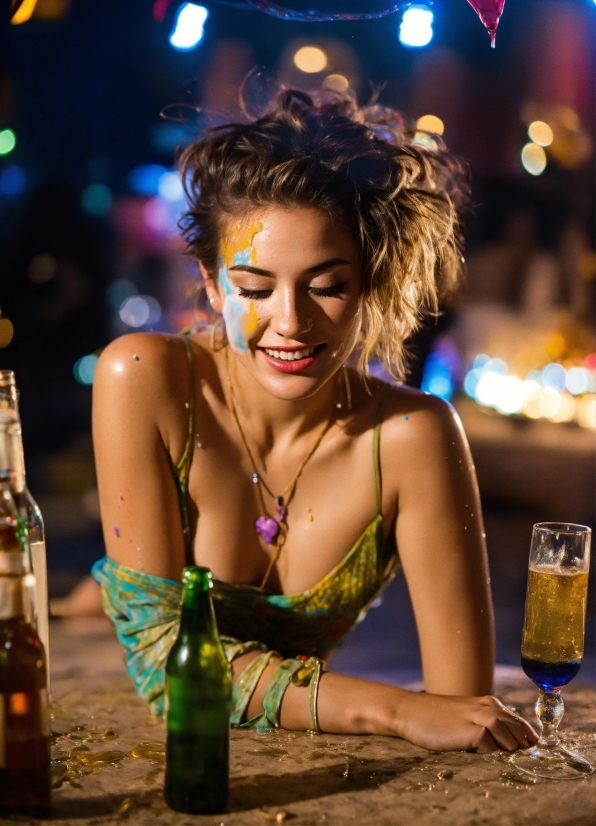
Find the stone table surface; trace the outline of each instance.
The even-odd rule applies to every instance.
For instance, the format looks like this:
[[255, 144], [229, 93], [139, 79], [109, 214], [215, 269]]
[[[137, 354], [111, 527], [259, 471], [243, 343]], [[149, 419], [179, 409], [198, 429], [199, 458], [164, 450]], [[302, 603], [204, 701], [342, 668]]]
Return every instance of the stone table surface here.
[[[563, 824], [596, 824], [596, 775], [577, 781], [551, 782], [516, 773], [503, 755], [429, 752], [394, 737], [315, 735], [278, 731], [261, 734], [251, 730], [232, 730], [230, 798], [225, 814], [193, 817], [168, 810], [162, 798], [164, 722], [151, 716], [134, 691], [123, 667], [122, 651], [110, 627], [101, 619], [54, 622], [51, 626], [53, 727], [55, 734], [53, 812], [49, 822], [65, 824], [225, 824], [363, 824]], [[570, 685], [565, 691], [566, 711], [563, 723], [564, 740], [596, 760], [594, 725], [595, 696], [592, 687]], [[532, 720], [536, 689], [525, 677], [516, 675], [496, 684], [497, 695]]]

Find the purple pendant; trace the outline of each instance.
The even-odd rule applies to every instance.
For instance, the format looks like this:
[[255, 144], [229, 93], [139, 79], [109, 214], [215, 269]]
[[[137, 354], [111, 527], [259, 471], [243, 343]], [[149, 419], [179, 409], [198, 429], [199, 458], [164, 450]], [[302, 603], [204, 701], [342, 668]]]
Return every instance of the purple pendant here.
[[265, 543], [270, 545], [275, 543], [280, 531], [280, 526], [278, 522], [271, 517], [262, 515], [257, 518], [255, 522], [255, 529], [257, 534], [261, 536]]

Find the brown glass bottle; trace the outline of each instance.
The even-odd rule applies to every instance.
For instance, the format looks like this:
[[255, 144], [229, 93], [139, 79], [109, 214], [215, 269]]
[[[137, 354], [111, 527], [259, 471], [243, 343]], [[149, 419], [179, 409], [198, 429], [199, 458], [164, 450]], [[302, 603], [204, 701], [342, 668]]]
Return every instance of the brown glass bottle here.
[[46, 681], [45, 651], [37, 633], [25, 619], [23, 607], [23, 549], [26, 538], [26, 530], [18, 514], [6, 480], [0, 479], [0, 815], [25, 815], [37, 817], [48, 814], [50, 806], [50, 725]]

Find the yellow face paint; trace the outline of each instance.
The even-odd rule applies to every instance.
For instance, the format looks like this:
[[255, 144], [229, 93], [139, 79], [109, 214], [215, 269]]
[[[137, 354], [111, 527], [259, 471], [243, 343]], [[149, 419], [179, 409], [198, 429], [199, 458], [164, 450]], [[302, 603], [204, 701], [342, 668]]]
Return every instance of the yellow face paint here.
[[257, 330], [259, 321], [255, 308], [253, 303], [251, 301], [248, 311], [242, 319], [242, 323], [243, 331], [246, 336], [250, 336]]

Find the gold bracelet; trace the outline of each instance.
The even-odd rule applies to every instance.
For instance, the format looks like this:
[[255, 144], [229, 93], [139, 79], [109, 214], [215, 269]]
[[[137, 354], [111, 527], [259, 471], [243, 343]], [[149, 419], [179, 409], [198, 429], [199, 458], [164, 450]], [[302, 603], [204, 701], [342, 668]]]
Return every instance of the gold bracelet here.
[[320, 678], [323, 671], [323, 663], [321, 659], [316, 658], [314, 669], [310, 682], [309, 699], [310, 721], [311, 725], [309, 733], [322, 733], [318, 722], [317, 709], [318, 694]]

